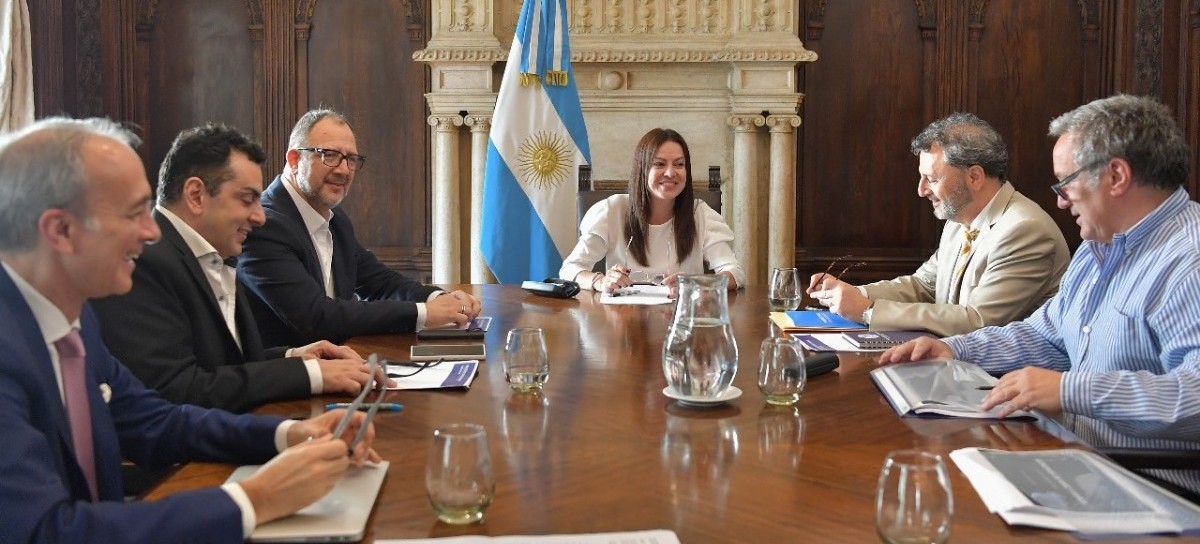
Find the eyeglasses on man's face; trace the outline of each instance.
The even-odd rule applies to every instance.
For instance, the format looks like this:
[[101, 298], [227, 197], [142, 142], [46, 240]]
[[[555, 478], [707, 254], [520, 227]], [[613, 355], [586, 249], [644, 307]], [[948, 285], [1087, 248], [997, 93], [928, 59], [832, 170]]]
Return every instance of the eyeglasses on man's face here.
[[1073, 173], [1063, 178], [1049, 188], [1060, 198], [1064, 200], [1070, 200], [1064, 191], [1065, 187], [1075, 181], [1083, 173], [1089, 169], [1088, 165], [1080, 168]]
[[366, 159], [365, 155], [349, 154], [345, 154], [339, 151], [317, 147], [311, 147], [307, 148], [297, 148], [297, 151], [305, 151], [314, 153], [320, 156], [323, 164], [331, 168], [337, 168], [344, 159], [350, 171], [356, 171], [360, 169], [364, 166]]

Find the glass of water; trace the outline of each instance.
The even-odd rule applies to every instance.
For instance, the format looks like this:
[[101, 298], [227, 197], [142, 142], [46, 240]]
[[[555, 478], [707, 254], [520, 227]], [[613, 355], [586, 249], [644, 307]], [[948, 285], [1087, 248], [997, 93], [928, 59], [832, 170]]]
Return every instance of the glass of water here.
[[484, 512], [493, 501], [495, 484], [491, 465], [486, 433], [482, 426], [473, 424], [455, 424], [435, 429], [433, 442], [426, 468], [426, 487], [428, 498], [439, 520], [454, 525], [470, 524], [482, 520]]
[[512, 389], [523, 392], [540, 390], [548, 379], [548, 355], [544, 336], [541, 328], [517, 328], [509, 331], [506, 341], [504, 359], [504, 370], [507, 382]]
[[806, 370], [803, 349], [790, 335], [781, 337], [770, 337], [763, 340], [760, 349], [759, 371], [757, 384], [767, 403], [786, 406], [795, 404], [799, 399], [806, 383]]
[[942, 544], [949, 540], [953, 510], [953, 500], [946, 465], [942, 457], [933, 453], [911, 450], [898, 450], [888, 454], [881, 471], [878, 483], [876, 503], [876, 524], [877, 532], [882, 541], [890, 544], [913, 543]]
[[769, 286], [768, 300], [771, 311], [787, 311], [796, 309], [802, 297], [803, 287], [798, 269], [794, 268], [783, 268], [777, 267], [772, 270]]

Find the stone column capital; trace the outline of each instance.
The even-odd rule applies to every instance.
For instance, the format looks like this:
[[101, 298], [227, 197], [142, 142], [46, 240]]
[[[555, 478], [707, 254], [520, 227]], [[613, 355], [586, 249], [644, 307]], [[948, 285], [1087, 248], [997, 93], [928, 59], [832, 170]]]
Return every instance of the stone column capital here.
[[455, 127], [462, 126], [464, 121], [463, 116], [456, 114], [432, 114], [427, 119], [427, 123], [438, 131], [450, 131]]
[[742, 114], [740, 115], [733, 115], [728, 118], [727, 123], [734, 128], [735, 132], [752, 132], [764, 125], [765, 121], [764, 116], [757, 114]]
[[802, 118], [798, 115], [786, 114], [781, 115], [771, 115], [766, 118], [766, 125], [770, 128], [770, 132], [775, 133], [793, 133], [795, 128], [800, 126]]
[[492, 121], [492, 115], [469, 115], [464, 118], [464, 125], [471, 127], [472, 132], [489, 132]]

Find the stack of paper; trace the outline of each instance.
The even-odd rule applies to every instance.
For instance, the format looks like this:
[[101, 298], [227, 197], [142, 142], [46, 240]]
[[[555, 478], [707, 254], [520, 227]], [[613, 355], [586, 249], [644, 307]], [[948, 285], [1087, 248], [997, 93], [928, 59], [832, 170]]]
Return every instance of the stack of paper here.
[[1083, 450], [1062, 450], [1013, 452], [975, 448], [966, 448], [951, 452], [951, 458], [968, 479], [990, 511], [999, 514], [1007, 523], [1076, 532], [1089, 536], [1200, 532], [1200, 508], [1098, 455]]

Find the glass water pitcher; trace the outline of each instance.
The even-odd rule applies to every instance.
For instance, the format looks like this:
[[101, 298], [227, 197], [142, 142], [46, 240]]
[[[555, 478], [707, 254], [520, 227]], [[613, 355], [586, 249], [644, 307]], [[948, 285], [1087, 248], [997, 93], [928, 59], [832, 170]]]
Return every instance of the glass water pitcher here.
[[663, 370], [668, 385], [681, 395], [706, 398], [717, 398], [727, 390], [735, 377], [738, 365], [738, 350], [729, 319], [727, 291], [728, 279], [725, 275], [682, 275], [679, 279], [678, 297], [674, 317], [668, 330], [663, 349]]

